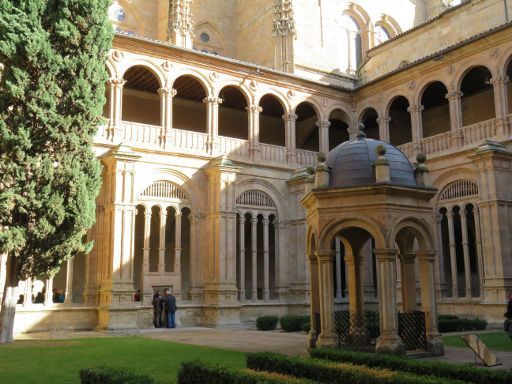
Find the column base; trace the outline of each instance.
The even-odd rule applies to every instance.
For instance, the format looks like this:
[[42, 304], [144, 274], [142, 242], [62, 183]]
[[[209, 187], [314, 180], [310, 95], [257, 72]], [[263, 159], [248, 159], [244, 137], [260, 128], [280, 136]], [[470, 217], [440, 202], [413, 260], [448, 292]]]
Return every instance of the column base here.
[[329, 348], [336, 347], [338, 342], [338, 340], [337, 335], [331, 332], [321, 332], [316, 342], [316, 347], [319, 348]]
[[203, 325], [207, 327], [221, 328], [224, 327], [240, 326], [241, 321], [240, 318], [240, 306], [207, 306], [203, 308], [202, 321]]
[[404, 346], [399, 336], [394, 332], [390, 332], [388, 331], [381, 334], [377, 340], [376, 347], [376, 352], [379, 353], [395, 355], [405, 355], [406, 351]]
[[316, 331], [312, 330], [309, 331], [307, 335], [307, 348], [308, 350], [315, 349], [317, 345], [317, 335]]
[[433, 332], [429, 334], [427, 334], [427, 348], [430, 353], [434, 356], [443, 356], [444, 354], [444, 345], [441, 334], [437, 332]]
[[98, 323], [96, 329], [101, 330], [109, 330], [132, 329], [138, 329], [138, 317], [137, 310], [133, 307], [103, 307], [98, 310]]

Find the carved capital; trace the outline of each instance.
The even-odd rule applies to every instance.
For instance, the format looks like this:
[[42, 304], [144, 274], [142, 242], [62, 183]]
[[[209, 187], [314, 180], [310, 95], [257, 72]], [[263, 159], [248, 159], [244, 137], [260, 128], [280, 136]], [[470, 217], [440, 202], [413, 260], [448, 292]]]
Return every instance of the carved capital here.
[[298, 116], [296, 114], [288, 113], [290, 114], [286, 114], [282, 115], [282, 119], [286, 122], [295, 122], [297, 120]]
[[410, 105], [407, 109], [408, 112], [412, 114], [413, 113], [420, 113], [424, 110], [424, 106], [420, 104], [416, 105]]
[[509, 80], [510, 80], [508, 76], [502, 74], [498, 74], [489, 81], [490, 84], [494, 86], [503, 85], [504, 85], [508, 84]]
[[164, 95], [168, 96], [173, 97], [177, 94], [177, 91], [175, 89], [169, 88], [165, 88], [159, 88], [157, 92], [160, 96]]
[[203, 99], [203, 103], [207, 104], [218, 105], [222, 104], [223, 100], [223, 99], [215, 97], [207, 97]]
[[390, 123], [391, 119], [389, 116], [381, 116], [376, 119], [378, 120], [376, 120], [379, 125], [388, 124]]
[[453, 100], [460, 99], [463, 95], [463, 93], [458, 91], [449, 91], [445, 96], [446, 99], [449, 100]]
[[319, 121], [315, 123], [318, 128], [321, 129], [327, 129], [331, 126], [331, 122], [327, 120], [322, 120], [324, 121]]
[[107, 81], [109, 85], [113, 85], [113, 86], [121, 88], [126, 84], [126, 80], [125, 80], [121, 78], [111, 78]]
[[246, 109], [248, 112], [258, 114], [262, 112], [264, 110], [258, 105], [252, 105], [248, 107], [246, 107]]

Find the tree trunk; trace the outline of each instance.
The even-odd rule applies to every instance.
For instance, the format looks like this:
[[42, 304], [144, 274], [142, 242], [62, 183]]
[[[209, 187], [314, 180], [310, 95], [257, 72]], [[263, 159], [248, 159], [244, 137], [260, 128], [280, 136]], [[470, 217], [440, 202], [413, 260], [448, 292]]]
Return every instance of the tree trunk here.
[[[6, 278], [0, 313], [0, 344], [13, 342], [14, 340], [13, 335], [14, 321], [16, 309], [16, 305], [18, 300], [18, 283], [19, 283], [17, 258], [14, 256], [8, 255], [6, 265]], [[25, 298], [26, 301], [31, 298]]]

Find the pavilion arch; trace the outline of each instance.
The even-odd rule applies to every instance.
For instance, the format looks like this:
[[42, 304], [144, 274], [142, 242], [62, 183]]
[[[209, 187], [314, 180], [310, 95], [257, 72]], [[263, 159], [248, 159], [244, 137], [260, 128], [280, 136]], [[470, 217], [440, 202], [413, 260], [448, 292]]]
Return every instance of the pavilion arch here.
[[446, 85], [441, 81], [435, 80], [427, 83], [421, 90], [418, 97], [419, 102], [424, 108], [421, 114], [422, 116], [423, 136], [424, 138], [451, 131], [451, 123], [450, 118], [449, 103], [446, 97], [448, 90]]
[[169, 82], [170, 88], [173, 88], [176, 81], [184, 76], [189, 77], [193, 79], [199, 83], [202, 87], [207, 97], [214, 95], [213, 89], [213, 85], [205, 75], [199, 71], [189, 68], [184, 68], [179, 70], [173, 71], [173, 77], [169, 78]]
[[462, 116], [462, 125], [465, 126], [492, 119], [496, 117], [496, 113], [494, 99], [494, 90], [491, 81], [494, 75], [492, 69], [485, 65], [476, 65], [467, 69], [463, 73], [458, 82], [458, 88], [462, 94], [461, 98]]
[[291, 107], [291, 113], [295, 113], [296, 115], [296, 110], [299, 105], [303, 103], [307, 103], [311, 105], [311, 106], [314, 110], [317, 116], [319, 121], [324, 119], [323, 110], [315, 99], [310, 97], [305, 97], [297, 100]]
[[328, 143], [329, 145], [329, 151], [336, 147], [338, 145], [344, 142], [349, 140], [349, 135], [348, 130], [350, 126], [350, 118], [343, 108], [333, 108], [328, 115], [328, 120], [330, 124], [329, 129]]
[[412, 125], [411, 116], [408, 110], [410, 103], [410, 99], [402, 95], [395, 95], [390, 101], [386, 109], [387, 111], [387, 115], [390, 119], [389, 128], [389, 140], [392, 145], [398, 146], [412, 141]]
[[221, 80], [219, 79], [218, 83], [216, 83], [214, 91], [212, 93], [214, 97], [220, 97], [221, 90], [229, 86], [237, 88], [241, 92], [245, 98], [247, 105], [251, 105], [254, 99], [254, 95], [252, 91], [247, 87], [245, 83], [235, 80], [231, 79]]
[[270, 88], [266, 88], [260, 92], [256, 93], [254, 97], [255, 97], [254, 101], [255, 105], [260, 105], [261, 99], [264, 97], [269, 95], [275, 97], [280, 103], [282, 107], [285, 114], [291, 113], [292, 108], [290, 104], [284, 95], [280, 92], [276, 90]]
[[314, 104], [309, 101], [301, 101], [295, 108], [293, 113], [297, 116], [296, 125], [296, 133], [295, 135], [296, 141], [295, 145], [297, 149], [303, 149], [317, 152], [320, 150], [319, 139], [319, 129], [316, 123], [322, 120], [318, 109]]
[[344, 230], [351, 228], [359, 228], [369, 233], [374, 239], [376, 248], [386, 248], [386, 240], [384, 235], [379, 228], [380, 224], [371, 218], [361, 218], [359, 219], [350, 219], [338, 221], [332, 221], [325, 226], [321, 231], [319, 235], [319, 244], [318, 249], [330, 249], [335, 237]]
[[287, 105], [280, 96], [273, 92], [268, 92], [260, 97], [257, 101], [257, 105], [262, 109], [259, 116], [260, 123], [259, 126], [259, 142], [265, 144], [277, 145], [282, 147], [286, 146], [286, 123], [284, 119], [289, 117]]
[[157, 126], [163, 124], [161, 110], [162, 106], [159, 94], [159, 90], [162, 88], [162, 84], [157, 74], [150, 67], [143, 65], [134, 65], [127, 68], [123, 74], [123, 79], [126, 81], [122, 89], [122, 102], [123, 106], [121, 119], [124, 121], [148, 124]]
[[386, 28], [386, 29], [390, 34], [390, 38], [393, 38], [402, 33], [402, 31], [401, 27], [397, 21], [392, 17], [390, 15], [384, 14], [380, 17], [382, 18], [376, 22], [375, 21], [375, 26], [381, 25], [382, 26]]
[[172, 87], [176, 93], [172, 100], [172, 106], [173, 128], [201, 133], [208, 133], [207, 118], [208, 107], [205, 101], [209, 96], [208, 90], [201, 78], [194, 75], [187, 74], [183, 74], [173, 80]]
[[477, 177], [475, 171], [469, 168], [457, 167], [446, 172], [442, 174], [438, 177], [432, 182], [432, 186], [436, 188], [440, 191], [444, 189], [447, 185], [453, 182], [461, 179], [465, 179], [473, 181], [478, 184]]
[[370, 138], [378, 140], [379, 138], [379, 125], [377, 121], [378, 117], [378, 111], [374, 108], [369, 106], [364, 109], [361, 113], [358, 119], [358, 123], [363, 123], [365, 126], [365, 134]]
[[220, 136], [235, 138], [245, 140], [249, 140], [248, 108], [250, 105], [250, 100], [239, 86], [229, 85], [225, 85], [219, 92], [219, 98], [222, 99], [222, 103], [218, 107], [218, 132]]
[[476, 68], [480, 67], [484, 68], [489, 72], [490, 76], [489, 81], [494, 75], [494, 69], [490, 66], [488, 64], [477, 62], [479, 63], [473, 63], [461, 68], [455, 73], [453, 77], [457, 80], [455, 85], [455, 89], [460, 90], [461, 90], [461, 85], [465, 77], [468, 73], [469, 72]]
[[[397, 238], [403, 230], [410, 230], [418, 242], [421, 251], [426, 251], [435, 250], [436, 248], [435, 242], [432, 233], [432, 228], [423, 220], [412, 216], [400, 218], [399, 221], [390, 225], [391, 230], [388, 235], [389, 236], [387, 240], [390, 245], [394, 244]], [[414, 251], [411, 244], [410, 252]]]
[[282, 195], [278, 189], [271, 183], [265, 180], [250, 178], [237, 183], [236, 188], [236, 195], [239, 196], [247, 191], [253, 190], [260, 191], [264, 193], [270, 197], [274, 203], [276, 207], [278, 216], [281, 220], [287, 216], [288, 208], [286, 203]]
[[167, 82], [166, 79], [166, 75], [162, 71], [162, 70], [156, 63], [151, 60], [140, 58], [136, 58], [132, 59], [129, 59], [123, 62], [118, 68], [118, 72], [120, 77], [124, 78], [125, 73], [129, 71], [132, 68], [137, 66], [144, 67], [149, 71], [157, 78], [161, 88], [164, 87]]

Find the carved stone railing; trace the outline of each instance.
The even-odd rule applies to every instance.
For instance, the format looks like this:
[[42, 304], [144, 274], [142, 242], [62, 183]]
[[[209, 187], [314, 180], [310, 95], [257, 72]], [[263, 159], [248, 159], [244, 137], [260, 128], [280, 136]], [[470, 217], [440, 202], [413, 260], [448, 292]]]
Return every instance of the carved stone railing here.
[[296, 151], [297, 159], [297, 163], [303, 166], [307, 166], [310, 165], [314, 166], [317, 162], [316, 158], [317, 154], [317, 152], [305, 150], [297, 149]]
[[463, 139], [463, 145], [465, 146], [473, 144], [480, 144], [487, 138], [497, 137], [497, 119], [491, 119], [484, 121], [478, 123], [467, 126], [461, 128], [461, 131]]
[[233, 155], [234, 157], [249, 158], [249, 148], [248, 141], [241, 139], [219, 136], [219, 143], [220, 149], [219, 149], [222, 154]]
[[176, 129], [172, 129], [169, 133], [170, 138], [169, 143], [172, 151], [179, 152], [187, 152], [185, 153], [197, 152], [203, 154], [205, 154], [207, 150], [208, 136], [206, 133], [198, 132]]
[[134, 122], [130, 122], [122, 121], [117, 128], [116, 133], [120, 140], [125, 143], [133, 143], [142, 144], [159, 145], [160, 143], [162, 128], [158, 126], [151, 125]]
[[407, 158], [412, 159], [414, 156], [413, 143], [411, 142], [407, 143], [406, 143], [399, 146], [398, 147], [406, 156]]
[[422, 139], [421, 143], [423, 152], [425, 154], [430, 154], [442, 152], [450, 150], [451, 146], [451, 142], [452, 136], [451, 132], [446, 132], [429, 137]]
[[267, 161], [275, 163], [286, 163], [286, 148], [281, 146], [260, 143], [259, 145], [261, 152], [261, 161]]

